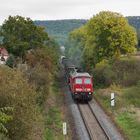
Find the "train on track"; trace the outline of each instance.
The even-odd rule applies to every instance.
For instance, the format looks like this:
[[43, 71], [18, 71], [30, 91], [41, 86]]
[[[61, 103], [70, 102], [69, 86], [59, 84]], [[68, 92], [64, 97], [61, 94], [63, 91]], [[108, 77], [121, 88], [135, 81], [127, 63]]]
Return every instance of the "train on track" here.
[[70, 90], [72, 94], [73, 99], [79, 101], [88, 101], [92, 100], [93, 92], [93, 86], [92, 77], [89, 73], [85, 72], [81, 69], [76, 67], [69, 58], [67, 58], [64, 56], [61, 57], [61, 62], [64, 67], [66, 79], [67, 83], [69, 84]]

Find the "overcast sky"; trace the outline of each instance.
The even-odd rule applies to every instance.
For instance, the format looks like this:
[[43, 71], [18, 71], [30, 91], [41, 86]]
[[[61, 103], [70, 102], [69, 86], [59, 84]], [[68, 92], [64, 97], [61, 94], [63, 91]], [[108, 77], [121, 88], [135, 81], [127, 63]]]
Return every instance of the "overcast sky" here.
[[117, 12], [121, 13], [125, 16], [135, 16], [139, 15], [140, 17], [140, 0], [0, 0], [0, 23], [1, 25], [6, 18], [10, 15], [20, 15], [22, 16], [29, 17], [33, 20], [37, 19], [40, 20], [45, 20], [64, 19], [88, 19], [100, 11], [104, 10], [108, 10]]

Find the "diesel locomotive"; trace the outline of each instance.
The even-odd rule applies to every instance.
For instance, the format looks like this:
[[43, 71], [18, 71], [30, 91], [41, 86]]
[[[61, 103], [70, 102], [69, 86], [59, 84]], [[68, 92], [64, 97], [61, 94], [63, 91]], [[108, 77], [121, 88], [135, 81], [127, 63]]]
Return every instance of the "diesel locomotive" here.
[[88, 101], [92, 100], [93, 92], [93, 86], [92, 77], [89, 73], [85, 72], [84, 72], [75, 66], [72, 62], [73, 61], [65, 57], [64, 58], [63, 56], [61, 61], [64, 67], [67, 83], [69, 84], [70, 90], [72, 94], [73, 99], [76, 100]]

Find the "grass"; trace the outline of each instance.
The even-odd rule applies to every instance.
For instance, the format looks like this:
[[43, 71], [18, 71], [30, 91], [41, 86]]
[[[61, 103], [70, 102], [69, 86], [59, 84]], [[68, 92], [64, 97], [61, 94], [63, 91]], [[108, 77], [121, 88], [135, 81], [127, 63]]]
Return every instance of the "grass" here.
[[59, 139], [63, 140], [62, 131], [62, 121], [61, 114], [58, 108], [56, 107], [51, 107], [46, 115], [45, 114], [46, 119], [46, 123], [45, 136], [45, 140], [61, 140]]
[[[127, 88], [122, 88], [121, 86], [117, 85], [112, 85], [110, 88], [106, 89], [101, 89], [96, 91], [96, 95], [95, 95], [97, 99], [105, 109], [111, 116], [116, 122], [116, 123], [122, 130], [125, 135], [126, 136], [131, 140], [140, 140], [140, 113], [139, 113], [137, 113], [137, 109], [140, 112], [140, 83], [139, 83], [135, 86], [134, 86]], [[115, 103], [114, 112], [113, 114], [111, 109], [110, 102], [110, 93], [113, 92], [115, 93]]]
[[138, 86], [134, 86], [129, 88], [124, 89], [123, 92], [124, 93], [122, 97], [126, 100], [127, 104], [130, 104], [135, 106], [136, 107], [140, 108], [140, 99], [139, 101], [140, 97], [140, 84], [136, 85]]
[[62, 132], [62, 124], [64, 119], [64, 115], [62, 110], [63, 104], [63, 96], [61, 94], [59, 87], [60, 87], [59, 84], [58, 79], [55, 79], [53, 84], [51, 84], [50, 89], [50, 93], [46, 102], [46, 111], [44, 117], [45, 115], [45, 129], [44, 140], [64, 140], [64, 138]]
[[129, 139], [134, 140], [140, 140], [140, 123], [138, 123], [132, 114], [125, 112], [120, 114], [119, 114], [116, 119], [117, 122], [121, 127], [125, 133], [128, 137]]

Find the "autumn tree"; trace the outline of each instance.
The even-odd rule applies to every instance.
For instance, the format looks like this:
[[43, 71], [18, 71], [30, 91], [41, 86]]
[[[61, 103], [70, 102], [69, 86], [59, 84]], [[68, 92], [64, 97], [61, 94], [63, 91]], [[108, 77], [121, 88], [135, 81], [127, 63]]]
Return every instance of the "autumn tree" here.
[[43, 27], [36, 26], [33, 21], [29, 18], [25, 18], [20, 16], [13, 16], [15, 17], [10, 16], [9, 17], [3, 24], [0, 30], [0, 34], [2, 38], [3, 36], [3, 40], [2, 42], [5, 47], [6, 47], [9, 52], [17, 56], [21, 56], [24, 54], [25, 50], [41, 47], [43, 47], [44, 43], [48, 41], [48, 36], [47, 32], [45, 32]]
[[127, 19], [122, 16], [121, 14], [114, 12], [107, 11], [103, 11], [98, 14], [92, 18], [83, 26], [77, 29], [76, 29], [70, 33], [71, 43], [74, 42], [75, 40], [76, 44], [72, 43], [73, 47], [69, 49], [69, 53], [71, 54], [75, 53], [74, 49], [76, 49], [79, 45], [80, 50], [82, 53], [83, 58], [85, 67], [89, 70], [91, 70], [95, 65], [97, 63], [105, 59], [119, 58], [121, 54], [123, 54], [132, 53], [136, 51], [135, 47], [137, 43], [136, 32], [134, 28], [129, 25]]
[[87, 24], [87, 31], [89, 38], [87, 42], [87, 47], [92, 46], [88, 49], [94, 49], [94, 50], [96, 53], [96, 57], [97, 61], [100, 61], [105, 58], [119, 57], [122, 54], [132, 53], [136, 51], [135, 47], [137, 43], [136, 34], [136, 32], [133, 27], [131, 27], [128, 23], [127, 19], [122, 16], [121, 14], [113, 12], [107, 11], [103, 11], [96, 15], [95, 17], [91, 18]]
[[[0, 81], [0, 134], [1, 132], [2, 131], [7, 132], [8, 130], [8, 135], [10, 138], [10, 140], [30, 140], [35, 139], [37, 133], [37, 135], [42, 135], [43, 131], [42, 117], [38, 108], [36, 101], [37, 94], [34, 87], [28, 83], [28, 79], [19, 71], [15, 69], [12, 69], [6, 66], [0, 66], [0, 76], [1, 74]], [[11, 111], [9, 110], [13, 111], [8, 113], [7, 111]]]

